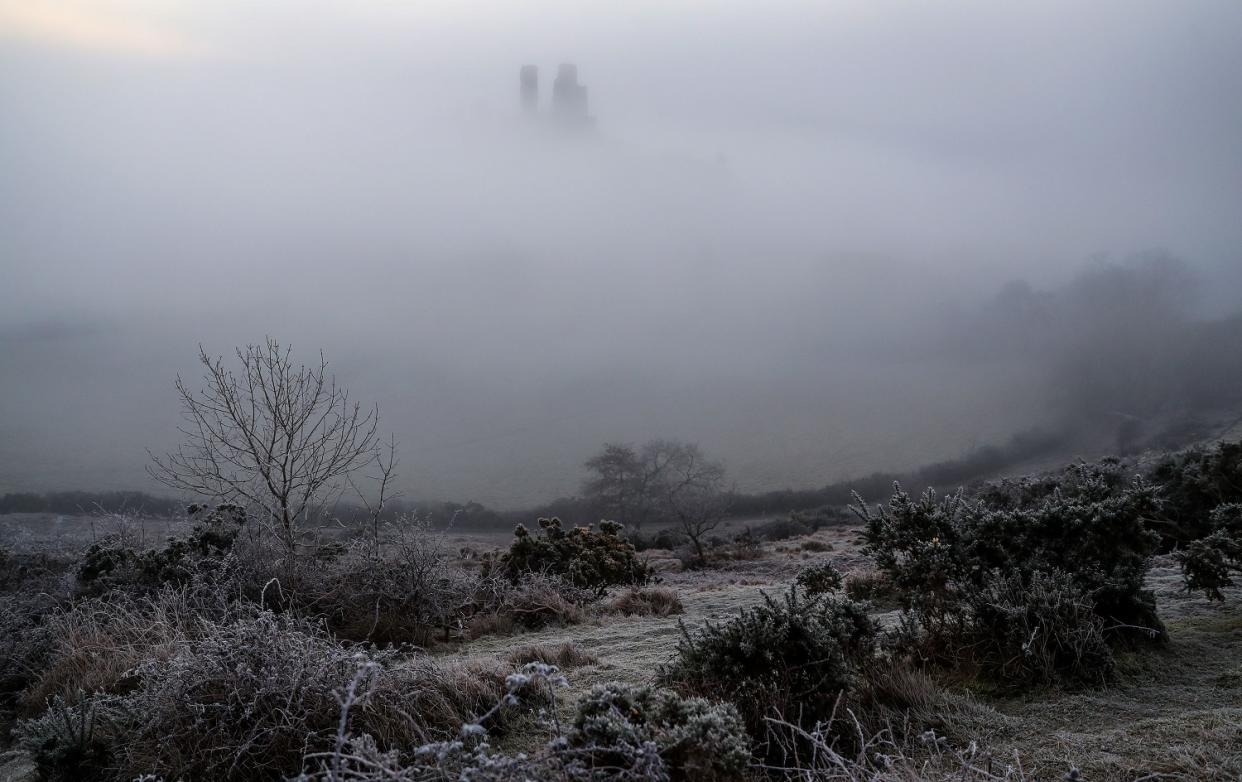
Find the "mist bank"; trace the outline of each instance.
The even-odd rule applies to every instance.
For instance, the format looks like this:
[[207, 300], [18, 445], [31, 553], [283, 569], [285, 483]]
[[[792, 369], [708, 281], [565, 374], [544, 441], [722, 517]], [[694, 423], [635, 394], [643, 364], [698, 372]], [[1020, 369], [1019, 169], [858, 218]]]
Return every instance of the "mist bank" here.
[[[991, 295], [964, 298], [953, 288], [917, 287], [918, 296], [839, 311], [829, 302], [751, 312], [731, 307], [715, 316], [731, 333], [715, 342], [706, 323], [644, 338], [586, 321], [567, 338], [576, 341], [586, 333], [601, 347], [568, 357], [554, 346], [472, 364], [429, 361], [415, 348], [361, 341], [351, 350], [337, 334], [325, 351], [338, 377], [360, 399], [379, 403], [383, 428], [396, 434], [402, 456], [401, 483], [408, 496], [478, 502], [493, 508], [528, 508], [575, 494], [584, 460], [602, 444], [668, 437], [695, 442], [725, 463], [740, 492], [751, 493], [818, 486], [882, 471], [902, 473], [1008, 441], [1013, 434], [1034, 429], [1055, 434], [1072, 454], [1176, 446], [1237, 405], [1242, 376], [1242, 319], [1213, 315], [1199, 292], [1218, 283], [1171, 256], [1156, 253], [1118, 260], [1096, 259], [1052, 286], [1012, 281]], [[179, 372], [193, 379], [193, 365], [149, 331], [48, 325], [5, 334], [4, 490], [25, 492], [79, 486], [153, 489], [144, 472], [148, 448], [157, 452], [176, 445], [178, 416], [171, 380]], [[496, 340], [517, 339], [524, 325], [493, 333]], [[487, 319], [486, 307], [459, 316]], [[844, 317], [851, 324], [845, 337], [835, 324]]]

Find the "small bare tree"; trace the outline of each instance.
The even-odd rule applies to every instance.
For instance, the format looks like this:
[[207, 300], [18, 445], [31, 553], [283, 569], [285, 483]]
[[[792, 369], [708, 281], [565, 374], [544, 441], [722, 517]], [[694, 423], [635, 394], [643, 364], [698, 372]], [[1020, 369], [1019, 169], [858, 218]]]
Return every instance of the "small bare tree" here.
[[654, 476], [652, 486], [664, 516], [676, 520], [694, 548], [697, 561], [705, 561], [704, 538], [725, 519], [730, 503], [730, 491], [726, 484], [725, 468], [721, 463], [707, 459], [696, 444], [662, 440], [657, 440], [645, 444], [642, 459], [648, 473]]
[[185, 423], [180, 429], [186, 440], [178, 450], [160, 458], [152, 453], [151, 476], [172, 488], [201, 496], [242, 503], [261, 509], [290, 553], [296, 549], [299, 526], [354, 471], [377, 459], [378, 408], [363, 409], [328, 373], [322, 352], [317, 366], [294, 365], [289, 348], [268, 337], [265, 344], [236, 349], [240, 373], [226, 368], [222, 357], [211, 358], [200, 345], [198, 359], [205, 369], [203, 390], [193, 393], [178, 375], [176, 387], [181, 399]]

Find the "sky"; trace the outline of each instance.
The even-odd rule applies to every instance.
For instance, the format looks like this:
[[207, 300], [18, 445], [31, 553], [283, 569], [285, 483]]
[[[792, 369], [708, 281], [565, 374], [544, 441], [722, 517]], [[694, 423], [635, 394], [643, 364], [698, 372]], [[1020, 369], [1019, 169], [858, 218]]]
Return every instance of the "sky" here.
[[[1184, 259], [1200, 278], [1198, 305], [1205, 314], [1228, 311], [1242, 290], [1242, 5], [1230, 0], [1006, 3], [786, 2], [493, 2], [0, 0], [0, 490], [147, 487], [146, 455], [177, 443], [176, 375], [194, 377], [198, 344], [218, 355], [271, 334], [312, 360], [320, 348], [357, 398], [375, 401], [402, 449], [402, 480], [411, 494], [513, 507], [576, 491], [583, 461], [603, 442], [682, 437], [721, 457], [743, 490], [809, 485], [948, 457], [1047, 420], [1051, 413], [1020, 361], [952, 366], [912, 349], [946, 312], [983, 300], [1013, 278], [1055, 287], [1094, 259], [1160, 250]], [[571, 133], [548, 118], [551, 82], [559, 62], [575, 62], [588, 89], [594, 130]], [[526, 117], [518, 107], [518, 67], [540, 66], [541, 115]]]

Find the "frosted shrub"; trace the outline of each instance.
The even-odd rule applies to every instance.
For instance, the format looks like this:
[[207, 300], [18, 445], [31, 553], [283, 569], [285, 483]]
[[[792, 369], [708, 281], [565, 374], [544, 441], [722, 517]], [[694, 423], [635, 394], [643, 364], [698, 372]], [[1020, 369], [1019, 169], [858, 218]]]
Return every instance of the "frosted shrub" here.
[[368, 673], [363, 686], [369, 694], [350, 714], [354, 729], [387, 747], [411, 747], [428, 740], [454, 735], [462, 723], [488, 710], [504, 692], [504, 677], [497, 665], [435, 663], [425, 658], [398, 661], [393, 653], [363, 653], [338, 644], [313, 624], [269, 612], [255, 612], [251, 617], [204, 625], [194, 636], [178, 640], [168, 659], [150, 658], [133, 669], [131, 691], [114, 700], [117, 715], [109, 732], [117, 779], [125, 779], [141, 773], [157, 773], [169, 779], [279, 779], [299, 771], [304, 753], [329, 749], [340, 727], [341, 707], [336, 693], [362, 669]]
[[843, 586], [843, 576], [837, 569], [830, 564], [825, 563], [808, 567], [801, 570], [796, 577], [796, 582], [807, 595], [825, 594], [837, 591]]
[[1182, 566], [1188, 590], [1202, 590], [1210, 599], [1224, 600], [1223, 588], [1234, 584], [1233, 576], [1242, 572], [1242, 504], [1231, 503], [1218, 506], [1210, 514], [1210, 533], [1201, 538], [1190, 542], [1176, 555]]
[[983, 589], [972, 595], [971, 639], [976, 657], [985, 670], [997, 680], [1017, 685], [1066, 683], [1096, 685], [1104, 683], [1112, 674], [1115, 666], [1111, 649], [1105, 638], [1103, 620], [1096, 614], [1093, 602], [1078, 589], [1071, 577], [1062, 572], [1045, 573], [1037, 571], [1026, 580], [1020, 574], [995, 571], [987, 580]]
[[749, 740], [737, 710], [732, 705], [713, 703], [700, 698], [683, 698], [674, 692], [646, 687], [633, 687], [614, 682], [595, 686], [578, 704], [576, 717], [566, 743], [573, 757], [570, 767], [577, 771], [576, 776], [587, 779], [582, 773], [598, 769], [615, 769], [614, 773], [652, 772], [659, 766], [670, 780], [731, 780], [743, 778], [750, 756]]
[[236, 505], [222, 504], [212, 508], [198, 504], [189, 506], [186, 513], [196, 521], [189, 536], [183, 539], [170, 538], [162, 549], [136, 550], [123, 535], [111, 535], [92, 545], [84, 555], [78, 569], [77, 578], [79, 591], [86, 594], [102, 594], [114, 589], [155, 590], [166, 585], [179, 586], [189, 583], [193, 578], [221, 568], [247, 519], [246, 509]]
[[638, 558], [633, 544], [621, 536], [623, 525], [610, 521], [600, 522], [598, 531], [588, 527], [576, 527], [566, 532], [558, 518], [539, 519], [540, 532], [533, 534], [522, 524], [515, 529], [515, 537], [509, 549], [499, 560], [500, 571], [515, 581], [527, 572], [546, 573], [559, 576], [576, 586], [602, 594], [611, 585], [643, 585], [653, 578], [652, 570]]
[[[489, 712], [463, 724], [455, 737], [416, 746], [407, 754], [388, 748], [371, 735], [347, 732], [352, 710], [369, 696], [357, 676], [354, 685], [337, 695], [342, 707], [337, 739], [333, 750], [308, 755], [300, 782], [379, 782], [443, 781], [494, 782], [553, 779], [587, 782], [669, 782], [676, 780], [740, 780], [748, 767], [750, 757], [746, 734], [733, 708], [650, 688], [613, 684], [597, 686], [578, 703], [573, 723], [563, 728], [556, 716], [555, 691], [567, 684], [556, 667], [534, 662], [505, 678], [505, 693]], [[550, 731], [550, 740], [530, 753], [509, 754], [491, 746], [488, 725], [493, 713], [533, 700], [549, 702], [548, 711], [540, 711], [540, 723]]]
[[872, 659], [876, 641], [876, 627], [860, 604], [834, 597], [800, 595], [796, 586], [778, 600], [765, 595], [765, 605], [745, 610], [724, 624], [708, 624], [693, 633], [685, 629], [675, 659], [659, 673], [661, 682], [686, 692], [722, 698], [736, 707], [753, 739], [762, 741], [766, 734], [765, 719], [775, 714], [798, 715], [810, 724], [831, 714], [837, 697], [852, 693], [862, 683], [862, 668]]
[[1036, 571], [1066, 573], [1082, 595], [1089, 596], [1114, 640], [1160, 638], [1164, 630], [1155, 612], [1155, 598], [1143, 585], [1159, 540], [1144, 521], [1158, 506], [1153, 488], [1139, 479], [1120, 484], [1114, 462], [1101, 465], [1080, 464], [1067, 469], [1055, 486], [1029, 481], [985, 490], [983, 500], [973, 501], [959, 492], [940, 499], [930, 488], [917, 501], [897, 486], [889, 502], [873, 511], [859, 501], [854, 510], [865, 523], [865, 550], [896, 587], [902, 602], [928, 630], [945, 637], [959, 631], [966, 621], [971, 596], [981, 590], [994, 569], [1017, 572], [1028, 584]]
[[39, 717], [18, 723], [14, 733], [15, 744], [30, 754], [38, 769], [41, 778], [53, 782], [93, 782], [107, 779], [115, 740], [112, 723], [116, 718], [116, 706], [113, 699], [102, 697], [88, 699], [80, 691], [72, 704], [58, 695], [47, 702], [46, 709]]

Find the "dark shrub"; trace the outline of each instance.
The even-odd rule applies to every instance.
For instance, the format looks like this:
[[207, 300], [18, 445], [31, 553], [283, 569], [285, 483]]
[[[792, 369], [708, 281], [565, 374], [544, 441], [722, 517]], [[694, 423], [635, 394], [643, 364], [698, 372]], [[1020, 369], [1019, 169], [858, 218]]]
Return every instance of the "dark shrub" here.
[[573, 642], [561, 642], [546, 644], [530, 644], [513, 649], [504, 658], [507, 663], [519, 668], [533, 662], [541, 663], [561, 669], [597, 664], [599, 659]]
[[559, 518], [539, 519], [540, 533], [533, 535], [521, 524], [515, 530], [515, 538], [508, 551], [498, 560], [501, 571], [515, 581], [525, 573], [547, 573], [559, 576], [576, 586], [602, 593], [611, 585], [642, 585], [653, 579], [653, 571], [637, 558], [635, 547], [621, 536], [622, 525], [609, 521], [600, 522], [598, 532], [589, 527], [576, 527], [568, 532], [563, 531]]
[[1111, 649], [1105, 638], [1103, 620], [1099, 617], [1089, 596], [1082, 593], [1072, 577], [1061, 571], [1046, 573], [1037, 570], [1026, 579], [1019, 573], [997, 571], [991, 574], [980, 591], [971, 595], [971, 631], [969, 640], [975, 657], [985, 673], [995, 680], [1015, 685], [1050, 685], [1055, 683], [1100, 685], [1110, 677], [1115, 667]]
[[163, 585], [182, 586], [204, 568], [213, 569], [230, 552], [247, 517], [245, 510], [237, 505], [223, 504], [210, 509], [200, 505], [191, 505], [187, 510], [190, 517], [198, 519], [187, 539], [169, 539], [164, 549], [140, 551], [126, 545], [121, 537], [111, 536], [93, 545], [85, 552], [77, 574], [79, 591], [88, 594], [101, 594], [115, 588], [157, 589]]
[[651, 536], [644, 536], [636, 532], [631, 533], [629, 537], [637, 550], [657, 549], [674, 550], [690, 542], [683, 531], [673, 528], [664, 528], [656, 531]]
[[699, 698], [684, 698], [674, 692], [646, 687], [635, 687], [615, 682], [596, 686], [579, 701], [573, 727], [567, 738], [570, 754], [577, 755], [572, 765], [592, 769], [608, 769], [617, 778], [657, 779], [665, 777], [650, 766], [648, 746], [657, 751], [668, 780], [743, 780], [750, 760], [749, 740], [737, 711], [731, 705], [715, 703]]
[[772, 520], [758, 525], [753, 528], [753, 534], [760, 539], [773, 542], [801, 536], [808, 535], [813, 531], [812, 527], [801, 518], [801, 514], [795, 513], [786, 518]]
[[1202, 590], [1210, 599], [1224, 600], [1221, 588], [1234, 584], [1233, 575], [1242, 572], [1242, 504], [1231, 503], [1218, 506], [1211, 513], [1209, 519], [1209, 533], [1200, 539], [1191, 541], [1176, 555], [1184, 571], [1187, 588], [1193, 590]]
[[1161, 637], [1164, 629], [1156, 615], [1154, 597], [1143, 585], [1159, 537], [1145, 523], [1158, 506], [1153, 488], [1137, 478], [1127, 484], [1120, 481], [1116, 461], [1097, 464], [1078, 464], [1067, 469], [1055, 484], [1049, 479], [992, 486], [980, 501], [970, 501], [959, 492], [941, 499], [929, 489], [916, 502], [897, 485], [888, 505], [872, 512], [860, 503], [855, 509], [865, 524], [865, 550], [896, 586], [903, 604], [923, 626], [947, 638], [962, 628], [971, 597], [983, 589], [993, 570], [1013, 571], [1029, 583], [1036, 571], [1069, 573], [1080, 593], [1090, 596], [1112, 639]]
[[803, 596], [795, 586], [779, 600], [765, 596], [765, 604], [745, 611], [724, 624], [708, 624], [693, 633], [684, 628], [675, 659], [658, 673], [660, 681], [688, 693], [723, 698], [736, 706], [752, 737], [763, 742], [767, 734], [765, 718], [778, 714], [810, 724], [829, 717], [839, 696], [848, 694], [860, 683], [860, 668], [873, 656], [877, 629], [860, 604], [827, 596]]
[[42, 779], [52, 782], [93, 782], [110, 778], [108, 770], [112, 763], [112, 739], [106, 736], [110, 721], [105, 714], [110, 706], [106, 701], [86, 702], [79, 706], [71, 706], [58, 696], [49, 701], [43, 718], [19, 724], [16, 731], [17, 743], [30, 753]]
[[1159, 515], [1166, 523], [1160, 527], [1166, 547], [1205, 537], [1213, 533], [1215, 525], [1211, 517], [1212, 511], [1219, 505], [1229, 503], [1242, 503], [1242, 442], [1219, 443], [1211, 450], [1196, 449], [1164, 457], [1150, 470], [1150, 480], [1159, 488], [1162, 501]]
[[796, 582], [806, 594], [812, 596], [837, 591], [842, 587], [843, 578], [840, 572], [830, 564], [822, 564], [805, 568], [799, 572], [796, 578]]
[[901, 596], [885, 572], [880, 571], [853, 572], [844, 579], [844, 589], [846, 596], [853, 600], [870, 603], [881, 608], [896, 608], [900, 606]]

